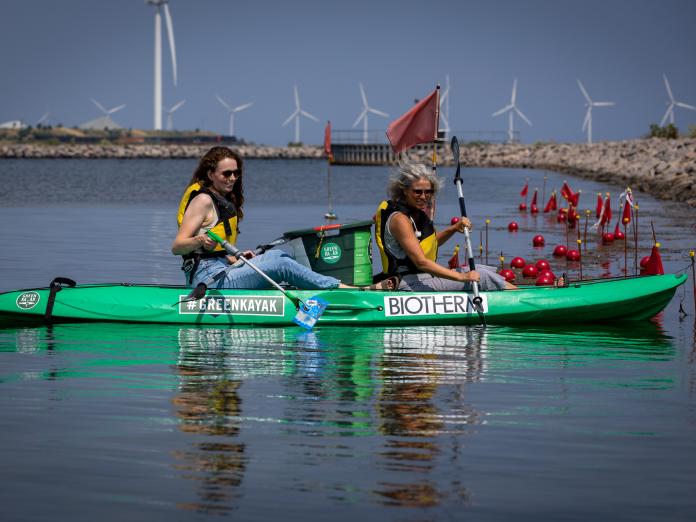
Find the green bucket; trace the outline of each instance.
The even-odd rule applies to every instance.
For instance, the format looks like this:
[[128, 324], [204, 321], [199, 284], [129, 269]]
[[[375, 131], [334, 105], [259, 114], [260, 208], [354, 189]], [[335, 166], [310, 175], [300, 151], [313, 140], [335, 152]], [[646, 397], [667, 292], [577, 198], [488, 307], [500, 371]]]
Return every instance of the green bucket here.
[[374, 222], [370, 220], [346, 224], [335, 224], [316, 227], [308, 229], [285, 232], [284, 236], [292, 247], [295, 259], [302, 264], [321, 274], [331, 276], [341, 280], [344, 284], [360, 286], [372, 284], [372, 252], [371, 229]]

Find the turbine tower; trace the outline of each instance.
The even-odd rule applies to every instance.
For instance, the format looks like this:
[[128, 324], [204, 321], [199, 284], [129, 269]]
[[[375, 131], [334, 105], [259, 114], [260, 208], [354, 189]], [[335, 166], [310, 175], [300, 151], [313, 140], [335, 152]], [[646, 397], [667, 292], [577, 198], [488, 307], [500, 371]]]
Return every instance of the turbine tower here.
[[513, 84], [510, 104], [509, 104], [492, 114], [493, 117], [506, 113], [508, 113], [508, 142], [511, 143], [514, 141], [514, 113], [517, 113], [519, 117], [523, 119], [529, 126], [533, 126], [531, 122], [521, 111], [516, 105], [517, 80], [515, 77]]
[[185, 104], [185, 100], [182, 100], [176, 104], [167, 111], [167, 130], [173, 130], [173, 113]]
[[668, 108], [661, 122], [660, 126], [663, 127], [669, 117], [670, 124], [674, 124], [674, 106], [679, 107], [687, 109], [696, 111], [696, 107], [675, 100], [669, 83], [667, 78], [665, 74], [663, 74], [664, 83], [669, 97]]
[[309, 113], [301, 109], [298, 91], [296, 84], [294, 87], [295, 106], [295, 110], [286, 120], [283, 124], [283, 126], [287, 125], [290, 121], [295, 120], [295, 143], [300, 143], [300, 116], [304, 116], [315, 121], [319, 121], [316, 117]]
[[583, 131], [587, 130], [587, 143], [592, 144], [592, 107], [614, 106], [616, 104], [613, 102], [593, 102], [590, 97], [580, 80], [578, 79], [578, 84], [581, 91], [586, 100], [587, 111], [585, 117], [582, 128]]
[[126, 103], [121, 105], [107, 110], [105, 107], [93, 98], [90, 100], [101, 110], [104, 115], [104, 126], [112, 125], [116, 126], [115, 122], [111, 119], [111, 115], [121, 110], [126, 107]]
[[229, 114], [229, 136], [234, 136], [234, 121], [235, 113], [239, 112], [253, 105], [253, 102], [247, 103], [233, 108], [223, 99], [218, 95], [216, 95], [217, 100], [226, 108]]
[[368, 103], [364, 89], [362, 83], [359, 83], [359, 87], [363, 103], [363, 109], [362, 111], [354, 123], [352, 128], [355, 128], [362, 119], [363, 123], [363, 143], [366, 144], [368, 143], [368, 114], [371, 113], [384, 117], [388, 117], [388, 114], [370, 107]]
[[442, 119], [444, 126], [441, 130], [446, 134], [450, 133], [449, 116], [449, 102], [450, 82], [449, 75], [446, 75], [445, 88], [440, 98], [440, 118]]
[[156, 7], [155, 18], [154, 78], [154, 130], [162, 130], [162, 108], [163, 108], [162, 95], [162, 11], [164, 14], [172, 62], [173, 84], [177, 86], [177, 70], [175, 44], [174, 38], [172, 21], [168, 6], [168, 0], [145, 0], [145, 3]]

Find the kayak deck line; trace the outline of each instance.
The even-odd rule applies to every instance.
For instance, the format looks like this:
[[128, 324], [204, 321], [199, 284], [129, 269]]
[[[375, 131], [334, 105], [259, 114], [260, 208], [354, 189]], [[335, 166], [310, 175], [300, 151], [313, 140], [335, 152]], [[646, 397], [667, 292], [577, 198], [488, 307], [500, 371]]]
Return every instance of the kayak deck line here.
[[[296, 308], [277, 290], [244, 290], [210, 289], [202, 299], [182, 302], [191, 288], [181, 285], [167, 285], [124, 283], [99, 283], [63, 287], [52, 296], [51, 322], [86, 322], [160, 323], [229, 326], [245, 325], [270, 326], [292, 326]], [[543, 324], [646, 320], [666, 307], [678, 287], [686, 281], [687, 275], [665, 275], [574, 281], [563, 287], [539, 286], [520, 286], [518, 290], [479, 292], [487, 324]], [[332, 289], [328, 290], [292, 290], [301, 300], [316, 296], [330, 303], [317, 324], [354, 326], [365, 325], [475, 325], [481, 323], [472, 292], [426, 292], [376, 291], [353, 289]], [[46, 286], [0, 293], [0, 327], [43, 323], [51, 289]]]

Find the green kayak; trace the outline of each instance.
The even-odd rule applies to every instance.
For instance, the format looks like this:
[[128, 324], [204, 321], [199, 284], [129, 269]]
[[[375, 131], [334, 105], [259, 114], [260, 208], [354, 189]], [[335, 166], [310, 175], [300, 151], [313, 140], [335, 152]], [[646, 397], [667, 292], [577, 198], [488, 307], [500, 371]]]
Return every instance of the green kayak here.
[[[294, 303], [277, 290], [209, 290], [201, 300], [183, 301], [190, 289], [180, 286], [165, 286], [118, 284], [63, 286], [54, 284], [50, 287], [0, 293], [0, 327], [49, 322], [105, 321], [135, 323], [161, 323], [226, 326], [247, 325], [272, 326], [291, 326], [297, 311]], [[649, 319], [662, 310], [669, 302], [678, 287], [686, 281], [687, 275], [659, 275], [574, 282], [566, 287], [523, 287], [519, 290], [481, 293], [486, 324], [557, 324], [624, 320], [633, 321]], [[336, 289], [292, 292], [303, 301], [315, 296], [329, 303], [319, 321], [319, 325], [427, 325], [444, 324], [461, 325], [478, 324], [482, 321], [472, 302], [473, 295], [462, 292], [387, 292]]]

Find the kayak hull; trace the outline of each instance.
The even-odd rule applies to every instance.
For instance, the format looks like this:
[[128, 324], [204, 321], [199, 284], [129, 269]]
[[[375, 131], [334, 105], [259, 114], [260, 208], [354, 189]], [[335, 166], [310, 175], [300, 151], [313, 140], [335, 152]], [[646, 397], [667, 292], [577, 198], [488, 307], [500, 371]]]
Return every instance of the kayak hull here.
[[[39, 324], [46, 322], [95, 322], [160, 323], [227, 326], [248, 325], [271, 326], [291, 326], [297, 311], [295, 304], [276, 290], [209, 290], [204, 299], [182, 303], [190, 289], [180, 286], [111, 284], [64, 287], [55, 293], [50, 317], [45, 317], [50, 295], [49, 287], [0, 293], [0, 327]], [[576, 282], [564, 288], [542, 287], [523, 287], [517, 291], [482, 292], [485, 319], [487, 324], [548, 324], [646, 320], [658, 313], [668, 304], [678, 287], [686, 281], [686, 275], [661, 275], [630, 278], [610, 279]], [[472, 303], [473, 296], [464, 292], [385, 292], [338, 289], [334, 290], [292, 291], [293, 295], [305, 301], [312, 297], [318, 297], [329, 303], [318, 324], [355, 326], [392, 325], [480, 324], [481, 320]]]

